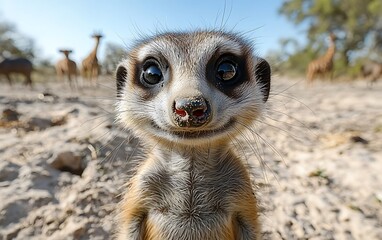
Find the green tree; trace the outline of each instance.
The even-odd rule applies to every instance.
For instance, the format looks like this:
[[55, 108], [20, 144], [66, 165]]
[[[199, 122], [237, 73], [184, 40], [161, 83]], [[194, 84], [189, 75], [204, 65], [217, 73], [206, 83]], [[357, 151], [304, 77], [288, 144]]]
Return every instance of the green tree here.
[[126, 53], [126, 48], [114, 43], [108, 43], [106, 44], [105, 53], [105, 57], [103, 63], [103, 65], [105, 69], [107, 74], [113, 74], [119, 62], [125, 57]]
[[35, 45], [33, 40], [20, 34], [14, 26], [8, 23], [4, 22], [0, 22], [0, 57], [7, 57], [16, 56], [20, 57], [33, 58], [35, 55]]
[[285, 0], [279, 10], [280, 14], [285, 16], [296, 25], [302, 25], [307, 26], [307, 33], [309, 42], [304, 51], [313, 52], [317, 53], [322, 47], [325, 42], [324, 40], [328, 33], [332, 32], [336, 34], [338, 38], [337, 45], [338, 52], [340, 53], [340, 59], [346, 68], [349, 64], [350, 60], [355, 52], [368, 46], [378, 51], [382, 51], [382, 0], [348, 0], [344, 1], [338, 0]]

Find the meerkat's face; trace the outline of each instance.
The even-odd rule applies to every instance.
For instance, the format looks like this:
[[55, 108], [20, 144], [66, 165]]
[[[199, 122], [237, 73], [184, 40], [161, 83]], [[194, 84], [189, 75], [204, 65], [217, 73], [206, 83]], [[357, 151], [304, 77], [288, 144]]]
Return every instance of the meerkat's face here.
[[188, 33], [170, 33], [160, 35], [142, 42], [132, 49], [127, 58], [118, 66], [116, 75], [118, 96], [117, 107], [117, 114], [119, 122], [133, 131], [139, 136], [169, 142], [188, 145], [198, 145], [211, 144], [230, 139], [252, 124], [255, 119], [259, 117], [269, 94], [270, 86], [270, 68], [267, 62], [253, 55], [251, 47], [238, 36], [217, 31], [201, 31]]

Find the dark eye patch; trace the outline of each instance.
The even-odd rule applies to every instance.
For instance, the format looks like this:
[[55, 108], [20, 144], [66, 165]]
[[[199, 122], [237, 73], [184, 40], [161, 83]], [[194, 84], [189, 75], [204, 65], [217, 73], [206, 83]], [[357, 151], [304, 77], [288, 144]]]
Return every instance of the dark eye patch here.
[[229, 96], [235, 98], [240, 97], [236, 95], [234, 89], [246, 81], [249, 81], [250, 79], [247, 68], [247, 61], [245, 56], [239, 56], [229, 53], [222, 54], [216, 53], [211, 58], [208, 62], [206, 68], [206, 77], [214, 86], [225, 94]]

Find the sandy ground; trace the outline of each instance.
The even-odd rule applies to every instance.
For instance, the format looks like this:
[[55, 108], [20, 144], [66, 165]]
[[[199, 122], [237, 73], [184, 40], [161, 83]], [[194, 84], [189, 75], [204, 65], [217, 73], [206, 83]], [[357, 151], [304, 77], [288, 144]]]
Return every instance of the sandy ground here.
[[[243, 146], [237, 151], [251, 164], [258, 188], [257, 194], [261, 202], [264, 239], [382, 239], [382, 82], [369, 89], [364, 82], [338, 83], [318, 82], [309, 88], [301, 81], [295, 81], [276, 76], [273, 80], [273, 90], [269, 102], [272, 107], [265, 119], [255, 123], [258, 135], [248, 134], [242, 138]], [[113, 80], [101, 79], [102, 86], [98, 88], [87, 87], [80, 91], [72, 91], [65, 85], [60, 83], [37, 84], [32, 91], [18, 84], [12, 88], [0, 81], [0, 112], [2, 116], [0, 123], [0, 239], [111, 239], [115, 225], [115, 208], [120, 199], [121, 189], [129, 174], [131, 159], [142, 156], [140, 142], [114, 124], [113, 102], [115, 94]]]

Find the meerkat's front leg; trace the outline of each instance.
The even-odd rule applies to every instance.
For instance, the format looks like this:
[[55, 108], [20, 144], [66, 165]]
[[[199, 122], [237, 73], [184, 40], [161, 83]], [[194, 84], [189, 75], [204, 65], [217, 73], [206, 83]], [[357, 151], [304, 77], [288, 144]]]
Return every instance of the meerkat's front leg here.
[[146, 223], [147, 209], [145, 209], [143, 199], [137, 187], [133, 182], [130, 187], [123, 200], [122, 205], [123, 212], [119, 213], [121, 220], [121, 227], [118, 234], [118, 240], [146, 240]]
[[245, 192], [243, 195], [238, 198], [238, 207], [237, 214], [234, 221], [235, 240], [254, 240], [252, 239], [260, 240], [262, 239], [261, 234], [261, 228], [259, 223], [258, 214], [257, 202], [255, 196], [249, 192]]

